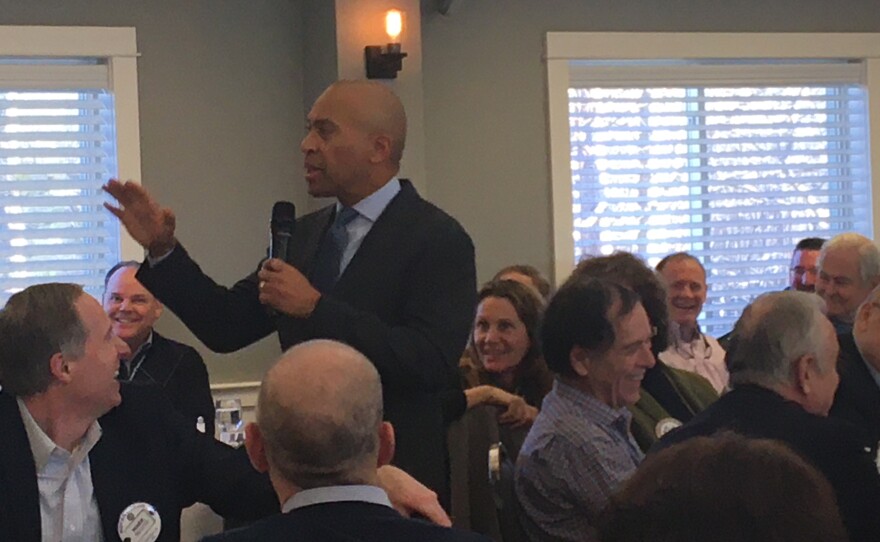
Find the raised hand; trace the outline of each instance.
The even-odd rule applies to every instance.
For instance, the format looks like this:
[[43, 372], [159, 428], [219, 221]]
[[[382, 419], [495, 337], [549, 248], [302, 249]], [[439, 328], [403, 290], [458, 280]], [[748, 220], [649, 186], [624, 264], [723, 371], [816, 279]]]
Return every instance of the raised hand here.
[[141, 185], [132, 181], [122, 182], [116, 179], [111, 179], [102, 188], [118, 201], [118, 207], [104, 202], [104, 206], [119, 219], [130, 235], [141, 245], [148, 250], [151, 257], [157, 258], [163, 256], [172, 250], [177, 242], [174, 236], [175, 226], [175, 217], [171, 209], [160, 206]]

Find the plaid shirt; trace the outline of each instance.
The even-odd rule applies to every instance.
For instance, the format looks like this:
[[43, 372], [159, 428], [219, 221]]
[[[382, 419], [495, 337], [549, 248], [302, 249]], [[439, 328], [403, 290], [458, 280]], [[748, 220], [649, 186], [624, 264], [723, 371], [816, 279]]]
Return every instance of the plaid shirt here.
[[534, 541], [596, 541], [595, 520], [613, 490], [632, 474], [643, 457], [629, 430], [631, 415], [626, 408], [614, 409], [588, 394], [558, 380], [545, 399], [540, 412], [529, 433], [518, 457], [515, 480], [516, 495], [524, 514], [521, 521], [529, 538]]

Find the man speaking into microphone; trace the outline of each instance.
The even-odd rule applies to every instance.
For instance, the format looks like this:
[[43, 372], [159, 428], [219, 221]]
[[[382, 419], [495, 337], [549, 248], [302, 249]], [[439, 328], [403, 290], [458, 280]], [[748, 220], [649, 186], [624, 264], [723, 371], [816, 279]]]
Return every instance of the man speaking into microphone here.
[[454, 219], [419, 196], [410, 182], [397, 177], [406, 137], [406, 116], [399, 98], [384, 85], [369, 81], [340, 81], [330, 86], [316, 101], [307, 118], [307, 132], [301, 144], [309, 195], [337, 198], [337, 203], [298, 219], [290, 240], [290, 262], [271, 257], [254, 273], [226, 289], [205, 275], [176, 239], [173, 211], [158, 205], [139, 184], [111, 180], [105, 188], [118, 202], [120, 207], [108, 206], [138, 243], [146, 248], [149, 256], [136, 277], [167, 306], [212, 350], [226, 353], [246, 346], [276, 331], [283, 350], [309, 339], [326, 338], [348, 343], [374, 362], [381, 376], [386, 417], [397, 428], [396, 464], [444, 496], [447, 488], [444, 427], [436, 393], [447, 385], [467, 338], [476, 298], [474, 251], [470, 237]]

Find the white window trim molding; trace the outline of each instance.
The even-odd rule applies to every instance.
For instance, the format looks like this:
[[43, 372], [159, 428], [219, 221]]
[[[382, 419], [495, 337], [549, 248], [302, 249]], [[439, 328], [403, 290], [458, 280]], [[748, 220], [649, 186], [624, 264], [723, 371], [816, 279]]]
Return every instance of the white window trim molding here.
[[[44, 26], [0, 26], [0, 56], [90, 58], [107, 58], [116, 110], [117, 159], [119, 178], [140, 181], [141, 173], [138, 94], [136, 29], [132, 27], [78, 27]], [[120, 227], [120, 258], [141, 260], [144, 251], [129, 235], [124, 227]]]
[[[548, 119], [554, 265], [553, 273], [558, 285], [565, 280], [574, 268], [574, 242], [572, 234], [572, 199], [568, 105], [569, 61], [579, 59], [606, 60], [648, 59], [751, 58], [842, 58], [865, 59], [865, 79], [868, 89], [880, 93], [880, 33], [711, 33], [547, 32], [545, 44], [545, 56], [547, 65]], [[880, 100], [875, 96], [869, 102], [869, 132], [874, 135], [870, 147], [873, 217], [880, 217], [880, 144], [874, 143], [880, 140]], [[880, 220], [874, 220], [874, 239], [880, 238]]]

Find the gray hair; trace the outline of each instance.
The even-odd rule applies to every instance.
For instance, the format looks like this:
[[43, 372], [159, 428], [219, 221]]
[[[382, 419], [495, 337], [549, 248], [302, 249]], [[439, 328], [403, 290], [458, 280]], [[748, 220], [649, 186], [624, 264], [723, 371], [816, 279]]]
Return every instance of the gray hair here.
[[791, 385], [794, 380], [791, 363], [805, 355], [814, 355], [818, 359], [817, 368], [822, 374], [833, 368], [824, 366], [820, 355], [826, 335], [822, 332], [822, 323], [826, 318], [823, 313], [824, 302], [817, 295], [795, 291], [784, 291], [761, 295], [747, 307], [735, 326], [726, 356], [726, 361], [730, 374], [731, 385], [754, 384], [766, 386]]
[[32, 286], [11, 296], [0, 314], [0, 382], [6, 391], [17, 397], [29, 397], [45, 391], [51, 382], [50, 358], [58, 352], [78, 358], [83, 354], [87, 333], [75, 305], [78, 299], [85, 294], [81, 286], [61, 283], [50, 283]]
[[256, 421], [264, 438], [268, 461], [284, 478], [302, 489], [339, 485], [366, 484], [362, 474], [365, 470], [375, 472], [379, 428], [383, 416], [381, 384], [377, 370], [361, 353], [346, 345], [329, 340], [316, 340], [300, 344], [287, 351], [267, 375], [261, 387]]
[[821, 249], [818, 261], [818, 266], [821, 272], [825, 258], [830, 251], [837, 250], [853, 250], [857, 252], [859, 259], [859, 267], [861, 279], [864, 283], [872, 280], [880, 275], [880, 251], [873, 241], [857, 233], [847, 232], [836, 236], [825, 242]]

